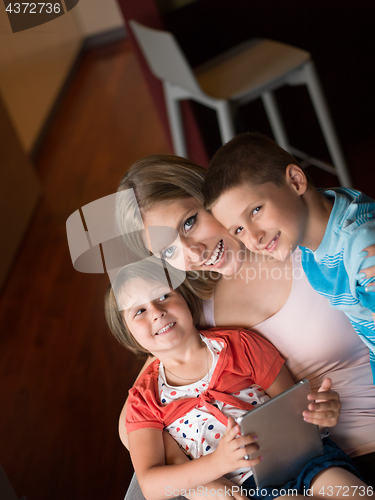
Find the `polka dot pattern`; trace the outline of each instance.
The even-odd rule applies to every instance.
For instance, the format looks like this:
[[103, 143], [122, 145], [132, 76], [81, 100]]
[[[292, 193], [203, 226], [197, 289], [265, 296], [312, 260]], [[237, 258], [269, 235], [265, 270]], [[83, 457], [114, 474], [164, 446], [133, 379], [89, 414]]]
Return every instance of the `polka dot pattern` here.
[[[186, 416], [179, 418], [166, 428], [184, 451], [193, 458], [198, 458], [213, 452], [217, 447], [219, 440], [226, 430], [226, 426], [216, 419], [210, 411], [210, 403], [206, 407], [198, 403]], [[165, 379], [164, 370], [159, 370], [159, 392], [162, 403], [167, 404], [180, 398], [193, 397], [199, 397], [201, 393], [205, 391], [209, 385], [209, 379], [202, 380], [190, 385], [175, 387], [169, 386]], [[235, 392], [232, 395], [255, 406], [269, 399], [260, 387], [255, 385]], [[247, 412], [216, 400], [211, 402], [215, 406], [227, 417], [231, 416], [237, 418]], [[212, 352], [214, 359], [210, 373], [214, 371], [220, 352], [223, 346], [220, 342], [211, 339], [203, 338]], [[230, 475], [231, 480], [238, 483], [243, 475], [248, 477], [250, 468], [245, 471], [242, 467], [241, 471], [236, 471]]]

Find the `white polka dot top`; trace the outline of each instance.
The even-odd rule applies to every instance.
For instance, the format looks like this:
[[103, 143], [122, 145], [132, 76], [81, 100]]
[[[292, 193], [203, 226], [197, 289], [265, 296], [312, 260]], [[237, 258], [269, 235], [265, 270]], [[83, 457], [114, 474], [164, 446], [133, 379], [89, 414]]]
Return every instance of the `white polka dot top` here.
[[[165, 428], [179, 444], [186, 454], [193, 458], [197, 458], [213, 452], [216, 448], [220, 438], [225, 432], [226, 427], [212, 415], [209, 408], [211, 404], [203, 406], [199, 404], [187, 414], [182, 416]], [[216, 366], [223, 344], [215, 340], [207, 338], [200, 334], [202, 339], [206, 344], [213, 357], [213, 363], [207, 375], [200, 380], [192, 384], [181, 386], [172, 386], [167, 383], [162, 362], [160, 362], [159, 370], [158, 385], [160, 400], [165, 405], [176, 400], [189, 397], [194, 398], [207, 389]], [[234, 396], [254, 406], [261, 404], [270, 399], [257, 384], [232, 394]], [[231, 416], [235, 419], [247, 412], [247, 410], [240, 409], [216, 400], [212, 403], [227, 417]], [[236, 484], [241, 485], [252, 473], [251, 468], [237, 470], [225, 476]]]

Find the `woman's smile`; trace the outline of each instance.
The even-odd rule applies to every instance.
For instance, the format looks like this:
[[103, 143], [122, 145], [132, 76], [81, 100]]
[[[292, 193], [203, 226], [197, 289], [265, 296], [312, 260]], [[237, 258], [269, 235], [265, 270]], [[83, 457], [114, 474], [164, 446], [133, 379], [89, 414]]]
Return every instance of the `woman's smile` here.
[[206, 270], [211, 269], [221, 273], [230, 275], [237, 273], [242, 264], [243, 254], [243, 245], [236, 237], [228, 233], [224, 227], [210, 214], [203, 207], [195, 198], [189, 197], [178, 200], [166, 201], [157, 204], [142, 214], [144, 224], [147, 229], [153, 226], [166, 226], [176, 229], [178, 236], [175, 241], [161, 251], [159, 255], [169, 262], [174, 267], [188, 271], [197, 270]]
[[210, 256], [211, 257], [204, 262], [202, 264], [206, 266], [218, 266], [219, 263], [221, 263], [225, 248], [224, 241], [221, 239]]

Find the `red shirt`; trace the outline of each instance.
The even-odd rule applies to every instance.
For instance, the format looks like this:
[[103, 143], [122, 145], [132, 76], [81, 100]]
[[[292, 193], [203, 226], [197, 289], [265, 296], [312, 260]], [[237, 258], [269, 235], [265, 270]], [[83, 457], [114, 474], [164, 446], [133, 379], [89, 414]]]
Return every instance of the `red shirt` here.
[[[235, 392], [256, 384], [267, 390], [274, 381], [285, 361], [271, 343], [250, 331], [234, 329], [230, 330], [224, 328], [220, 329], [216, 328], [204, 331], [203, 335], [223, 343], [224, 347], [219, 354], [219, 358], [207, 390], [203, 392], [194, 398], [185, 398], [163, 405], [160, 401], [158, 391], [158, 378], [160, 361], [156, 360], [148, 366], [129, 392], [128, 408], [126, 418], [126, 427], [128, 432], [147, 427], [163, 430], [167, 426], [199, 404], [209, 407], [211, 401], [218, 400], [242, 409], [251, 410], [253, 406], [233, 396]], [[211, 404], [210, 410], [217, 419], [227, 426], [227, 417], [216, 407]]]

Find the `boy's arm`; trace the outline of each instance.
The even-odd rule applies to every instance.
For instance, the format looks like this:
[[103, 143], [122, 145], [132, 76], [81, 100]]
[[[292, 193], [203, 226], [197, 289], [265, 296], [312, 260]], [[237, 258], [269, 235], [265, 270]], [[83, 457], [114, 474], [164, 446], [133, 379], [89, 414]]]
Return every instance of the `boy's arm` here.
[[[375, 244], [368, 247], [361, 252], [363, 256], [364, 254], [362, 267], [359, 274], [357, 276], [359, 277], [358, 282], [361, 287], [361, 282], [365, 284], [365, 295], [361, 294], [360, 298], [361, 302], [368, 307], [371, 311], [374, 324], [375, 324], [375, 313], [373, 310], [375, 306], [375, 265], [367, 267], [366, 259], [372, 257], [371, 261], [375, 260], [374, 259], [375, 251]], [[365, 300], [362, 298], [365, 297]]]
[[[364, 279], [366, 279], [375, 278], [375, 265], [371, 265], [371, 266], [365, 268], [360, 271], [364, 274]], [[363, 249], [364, 250], [360, 253], [364, 252], [365, 254], [364, 259], [375, 256], [375, 244], [367, 247]], [[375, 282], [371, 282], [373, 283], [369, 283], [367, 287], [369, 292], [370, 291], [375, 292]], [[373, 313], [373, 317], [375, 320], [375, 313]], [[364, 260], [364, 265], [366, 265], [366, 260]]]
[[[331, 427], [337, 424], [341, 408], [341, 404], [339, 396], [337, 392], [331, 390], [332, 383], [330, 378], [324, 379], [320, 388], [315, 392], [308, 395], [308, 398], [311, 402], [303, 415], [305, 421], [318, 425], [322, 428]], [[284, 364], [278, 375], [266, 392], [270, 397], [274, 397], [294, 385], [293, 379], [287, 367]]]
[[241, 467], [248, 467], [258, 464], [260, 459], [247, 460], [243, 457], [257, 451], [258, 447], [254, 442], [253, 436], [246, 436], [237, 438], [240, 428], [236, 425], [231, 417], [226, 432], [219, 441], [217, 449], [212, 453], [200, 458], [176, 465], [166, 465], [162, 431], [151, 428], [143, 428], [129, 433], [129, 448], [134, 468], [142, 491], [147, 500], [157, 500], [177, 495], [183, 490], [187, 491], [201, 487], [216, 480], [224, 475]]
[[375, 306], [375, 239], [375, 219], [362, 224], [352, 231], [348, 240], [348, 244], [347, 248], [344, 252], [344, 262], [346, 271], [348, 275], [351, 293], [358, 299], [361, 305], [369, 310], [372, 314], [374, 320]]
[[[244, 356], [252, 367], [253, 374], [258, 372], [262, 374], [263, 378], [263, 382], [256, 376], [253, 378], [265, 391], [270, 397], [274, 397], [294, 385], [294, 381], [288, 369], [285, 364], [280, 365], [280, 354], [277, 359], [273, 356], [276, 350], [272, 344], [251, 332], [247, 332], [247, 337], [242, 335], [242, 347]], [[341, 406], [339, 395], [335, 392], [331, 390], [331, 383], [330, 379], [325, 379], [322, 384], [317, 393], [313, 393], [308, 396], [311, 402], [303, 416], [307, 422], [316, 424], [322, 427], [328, 427], [336, 425], [339, 417]], [[271, 356], [262, 355], [262, 352], [271, 353]], [[262, 369], [267, 365], [268, 374]], [[252, 343], [251, 348], [248, 340], [252, 337]], [[277, 368], [278, 372], [273, 370], [275, 366], [282, 368]], [[271, 385], [267, 388], [268, 383], [272, 381]], [[268, 359], [268, 364], [264, 361]]]

